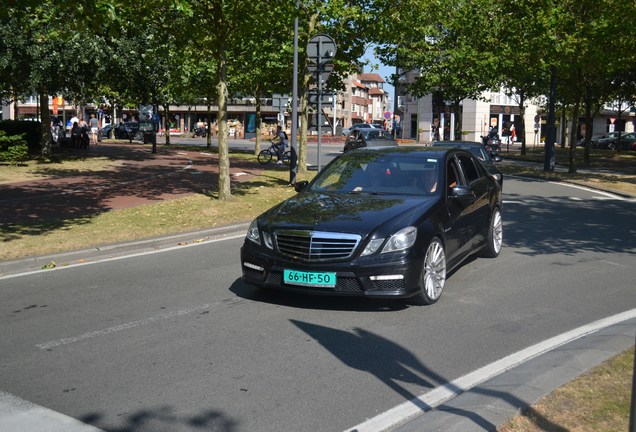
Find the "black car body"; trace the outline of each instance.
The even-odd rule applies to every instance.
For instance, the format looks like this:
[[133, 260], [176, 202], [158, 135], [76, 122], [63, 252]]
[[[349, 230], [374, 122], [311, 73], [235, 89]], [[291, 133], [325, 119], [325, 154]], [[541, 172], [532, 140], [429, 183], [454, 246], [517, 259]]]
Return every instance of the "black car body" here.
[[636, 133], [633, 132], [629, 133], [621, 132], [620, 137], [616, 131], [613, 136], [604, 138], [598, 140], [595, 148], [603, 149], [620, 150], [631, 150], [636, 142]]
[[346, 139], [343, 151], [344, 152], [363, 147], [380, 147], [397, 146], [397, 142], [390, 133], [382, 129], [358, 129], [353, 131], [352, 131]]
[[497, 168], [496, 163], [502, 160], [501, 156], [498, 154], [493, 155], [485, 149], [483, 145], [477, 142], [465, 141], [440, 141], [432, 143], [434, 147], [456, 147], [465, 149], [471, 152], [483, 164], [490, 174], [494, 176], [502, 188], [503, 185], [503, 176], [500, 170]]
[[111, 123], [104, 125], [99, 131], [99, 137], [100, 139], [104, 138], [108, 139], [112, 138], [113, 134], [113, 127], [112, 123]]
[[460, 148], [391, 147], [358, 149], [346, 153], [333, 160], [310, 183], [302, 182], [296, 185], [298, 194], [262, 214], [252, 222], [241, 250], [243, 281], [262, 287], [322, 295], [396, 298], [413, 298], [417, 304], [430, 304], [437, 301], [443, 290], [447, 273], [471, 255], [479, 252], [485, 256], [496, 257], [501, 249], [502, 222], [501, 215], [502, 196], [500, 186], [472, 154]]
[[126, 122], [120, 123], [114, 128], [115, 139], [126, 139], [130, 140], [134, 139], [137, 134], [139, 130], [139, 122]]
[[348, 128], [343, 129], [342, 134], [346, 136], [350, 135], [353, 131], [358, 130], [380, 130], [384, 129], [380, 126], [375, 124], [369, 123], [357, 123]]

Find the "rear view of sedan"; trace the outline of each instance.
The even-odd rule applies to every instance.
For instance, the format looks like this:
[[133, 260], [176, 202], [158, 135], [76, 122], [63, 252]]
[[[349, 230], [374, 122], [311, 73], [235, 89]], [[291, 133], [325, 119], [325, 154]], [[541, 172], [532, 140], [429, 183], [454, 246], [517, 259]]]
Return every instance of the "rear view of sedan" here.
[[502, 246], [501, 187], [470, 152], [455, 148], [424, 150], [420, 147], [390, 147], [353, 150], [335, 159], [310, 182], [300, 182], [296, 188], [298, 194], [267, 211], [255, 219], [249, 227], [241, 252], [241, 263], [244, 281], [260, 287], [322, 295], [392, 298], [409, 298], [418, 304], [433, 304], [439, 299], [444, 289], [447, 273], [473, 254], [489, 257], [498, 257]]

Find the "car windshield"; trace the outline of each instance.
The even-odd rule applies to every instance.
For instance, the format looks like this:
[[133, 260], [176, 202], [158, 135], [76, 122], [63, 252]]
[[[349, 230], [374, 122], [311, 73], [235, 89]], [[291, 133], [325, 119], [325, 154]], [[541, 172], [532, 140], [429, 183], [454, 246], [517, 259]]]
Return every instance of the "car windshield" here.
[[477, 158], [483, 162], [488, 161], [491, 159], [488, 153], [489, 152], [486, 152], [484, 148], [480, 147], [469, 147], [470, 152], [474, 154]]
[[310, 191], [317, 192], [382, 194], [417, 195], [433, 194], [438, 191], [439, 163], [438, 159], [433, 157], [417, 157], [412, 155], [396, 154], [378, 154], [363, 152], [358, 153], [354, 152], [336, 159], [321, 172], [312, 184]]
[[372, 129], [368, 130], [364, 130], [360, 132], [364, 137], [367, 140], [392, 140], [392, 136], [385, 131], [384, 130], [376, 129]]

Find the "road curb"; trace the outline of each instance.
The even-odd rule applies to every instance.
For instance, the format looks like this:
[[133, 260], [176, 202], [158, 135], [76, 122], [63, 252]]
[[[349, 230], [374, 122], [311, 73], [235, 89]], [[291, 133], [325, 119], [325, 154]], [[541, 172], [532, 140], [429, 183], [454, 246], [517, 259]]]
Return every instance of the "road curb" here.
[[136, 241], [104, 245], [78, 250], [0, 262], [0, 279], [28, 272], [38, 271], [48, 268], [68, 267], [106, 259], [114, 258], [134, 253], [138, 254], [146, 252], [159, 251], [170, 248], [215, 240], [232, 235], [236, 235], [247, 230], [249, 223], [244, 223], [164, 236]]

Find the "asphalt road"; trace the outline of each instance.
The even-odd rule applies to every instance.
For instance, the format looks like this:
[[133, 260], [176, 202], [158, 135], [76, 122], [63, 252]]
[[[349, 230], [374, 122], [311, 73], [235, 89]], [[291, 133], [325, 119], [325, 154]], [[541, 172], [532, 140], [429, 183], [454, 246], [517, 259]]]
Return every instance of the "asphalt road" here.
[[504, 249], [498, 259], [471, 259], [449, 277], [442, 300], [430, 307], [415, 307], [402, 302], [296, 296], [282, 293], [262, 293], [240, 281], [239, 249], [243, 238], [228, 238], [191, 247], [0, 279], [2, 306], [0, 310], [0, 390], [110, 432], [213, 431], [344, 431], [496, 360], [593, 321], [636, 308], [633, 221], [636, 203], [588, 190], [552, 183], [508, 178], [504, 186]]

